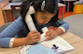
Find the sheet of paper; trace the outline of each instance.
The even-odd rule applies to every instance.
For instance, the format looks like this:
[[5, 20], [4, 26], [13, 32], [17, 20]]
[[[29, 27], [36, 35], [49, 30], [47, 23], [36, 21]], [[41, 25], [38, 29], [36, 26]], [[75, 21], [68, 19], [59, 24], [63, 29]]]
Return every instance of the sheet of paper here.
[[68, 51], [76, 49], [73, 47], [67, 42], [59, 36], [58, 35], [55, 39], [48, 41], [41, 42], [40, 44], [44, 45], [45, 47], [52, 48], [53, 44], [54, 44], [59, 47], [59, 49], [65, 52]]

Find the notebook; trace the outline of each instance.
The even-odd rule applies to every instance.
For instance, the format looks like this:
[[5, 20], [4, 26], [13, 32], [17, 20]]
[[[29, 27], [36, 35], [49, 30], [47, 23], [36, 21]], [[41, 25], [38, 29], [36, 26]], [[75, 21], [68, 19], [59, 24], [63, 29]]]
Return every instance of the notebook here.
[[62, 38], [59, 36], [56, 37], [56, 38], [49, 41], [45, 41], [39, 44], [41, 44], [45, 46], [45, 47], [52, 48], [53, 44], [57, 45], [62, 52], [63, 53], [74, 50], [75, 48]]
[[[49, 54], [49, 53], [61, 54], [62, 53], [68, 52], [74, 50], [75, 48], [62, 38], [59, 36], [57, 36], [57, 37], [51, 40], [48, 41], [44, 41], [34, 45], [21, 46], [21, 47], [19, 47], [20, 48], [20, 54], [31, 54], [32, 53], [32, 54], [35, 54], [36, 53], [37, 54], [37, 52], [42, 52], [44, 54], [44, 53], [48, 53]], [[57, 47], [59, 47], [56, 52], [55, 52], [52, 50], [53, 45], [56, 45]], [[50, 52], [48, 53], [48, 52]], [[40, 54], [40, 53], [39, 54]]]

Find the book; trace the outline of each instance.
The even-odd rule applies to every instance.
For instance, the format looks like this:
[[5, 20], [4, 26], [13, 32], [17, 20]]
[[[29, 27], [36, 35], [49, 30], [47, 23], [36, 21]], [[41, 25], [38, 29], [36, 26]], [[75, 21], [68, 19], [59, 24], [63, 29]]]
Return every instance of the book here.
[[62, 38], [59, 36], [57, 36], [57, 37], [51, 40], [47, 41], [45, 41], [39, 44], [41, 44], [45, 46], [45, 47], [52, 48], [53, 44], [57, 45], [59, 48], [59, 50], [63, 51], [60, 53], [63, 53], [74, 50], [75, 48]]
[[[52, 53], [57, 54], [59, 54], [71, 51], [75, 49], [75, 48], [62, 38], [59, 36], [57, 36], [57, 37], [53, 39], [48, 41], [44, 41], [36, 44], [34, 45], [28, 45], [19, 47], [20, 49], [20, 54], [32, 54], [30, 53], [35, 54], [37, 54], [37, 52], [41, 52], [44, 54], [45, 53], [50, 54], [48, 53], [54, 54]], [[53, 45], [56, 45], [58, 47], [57, 51], [54, 52], [52, 48], [53, 48]], [[41, 53], [39, 53], [39, 54], [40, 54]]]

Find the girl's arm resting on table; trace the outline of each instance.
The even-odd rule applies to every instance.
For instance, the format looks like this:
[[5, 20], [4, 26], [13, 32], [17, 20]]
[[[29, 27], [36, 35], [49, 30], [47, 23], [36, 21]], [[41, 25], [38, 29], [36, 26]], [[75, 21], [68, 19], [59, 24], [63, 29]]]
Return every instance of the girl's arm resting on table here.
[[66, 22], [62, 20], [58, 20], [57, 23], [59, 31], [60, 29], [64, 32], [63, 33], [67, 32], [69, 28], [69, 24]]
[[10, 39], [12, 38], [1, 38], [0, 36], [0, 47], [9, 47]]
[[54, 31], [58, 34], [56, 35], [60, 35], [65, 32], [60, 28], [58, 28]]
[[62, 20], [58, 20], [56, 23], [57, 27], [57, 29], [55, 29], [55, 32], [58, 34], [56, 35], [60, 35], [68, 31], [69, 27], [69, 24], [66, 22]]
[[[26, 41], [26, 37], [22, 38], [15, 38], [15, 39], [13, 43], [12, 47], [15, 47], [25, 45], [30, 44]], [[30, 41], [30, 40], [29, 39], [29, 41]]]
[[24, 38], [0, 38], [0, 47], [15, 47], [24, 45], [31, 44], [30, 40], [28, 38], [28, 42], [26, 38], [27, 37], [22, 37]]
[[14, 42], [13, 47], [24, 45], [32, 44], [35, 43], [40, 40], [40, 32], [39, 32], [36, 30], [29, 32], [27, 36], [23, 38], [15, 38]]
[[67, 32], [67, 31], [69, 28], [69, 24], [68, 23], [64, 21], [59, 20], [55, 23], [59, 26], [58, 27], [55, 31], [56, 31], [57, 35], [60, 35], [66, 32]]
[[[60, 21], [58, 20], [55, 25], [53, 22], [51, 25], [54, 24], [54, 28], [52, 29], [48, 29], [48, 30], [45, 36], [48, 36], [48, 38], [46, 38], [46, 41], [50, 40], [56, 37], [57, 36], [58, 36], [64, 33], [68, 30], [69, 26], [68, 23], [64, 22], [65, 21]], [[56, 27], [57, 25], [57, 29]]]
[[13, 44], [12, 43], [14, 40], [15, 35], [24, 27], [22, 27], [23, 25], [21, 21], [20, 22], [21, 18], [19, 18], [16, 20], [10, 25], [0, 33], [0, 47], [12, 47]]

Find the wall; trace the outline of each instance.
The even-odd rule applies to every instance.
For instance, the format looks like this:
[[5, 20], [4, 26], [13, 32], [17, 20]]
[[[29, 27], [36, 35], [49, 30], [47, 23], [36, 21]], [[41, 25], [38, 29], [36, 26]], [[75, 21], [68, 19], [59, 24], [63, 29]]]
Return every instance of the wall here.
[[5, 22], [4, 23], [4, 18], [1, 6], [0, 7], [0, 26], [4, 24]]
[[4, 23], [5, 24], [3, 13], [2, 8], [8, 4], [9, 2], [9, 0], [4, 0], [0, 2], [0, 25], [1, 27]]

